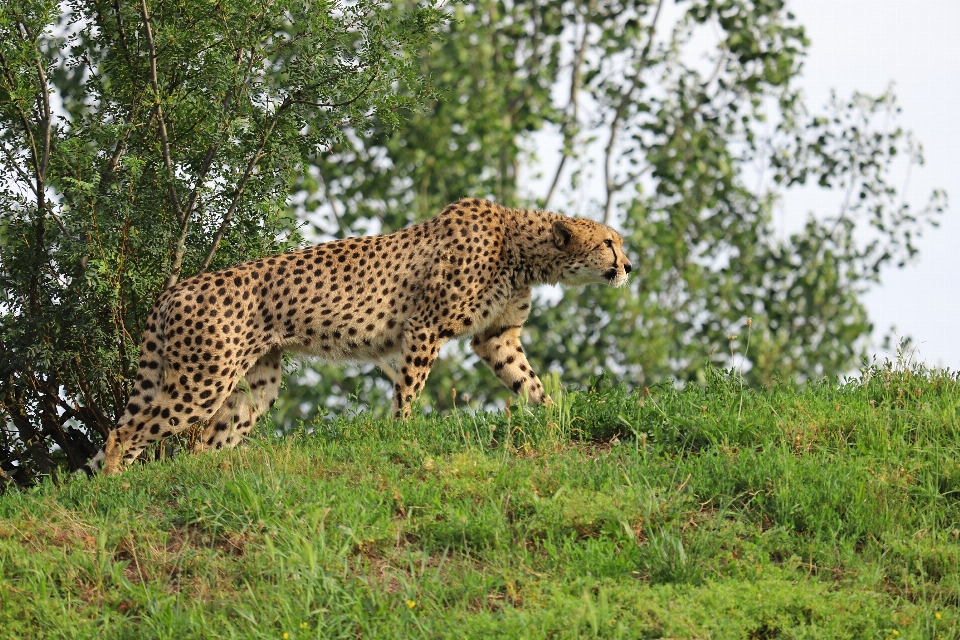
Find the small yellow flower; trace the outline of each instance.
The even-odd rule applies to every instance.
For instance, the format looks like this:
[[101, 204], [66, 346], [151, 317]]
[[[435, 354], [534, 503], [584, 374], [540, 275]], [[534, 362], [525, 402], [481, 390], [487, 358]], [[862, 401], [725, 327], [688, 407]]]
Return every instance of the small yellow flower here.
[[895, 638], [896, 637], [900, 635], [900, 632], [897, 630], [895, 628], [892, 632], [892, 634]]
[[407, 603], [408, 608], [413, 609], [417, 604], [417, 602], [413, 600], [406, 600], [406, 605]]
[[308, 627], [308, 623], [306, 622], [301, 622], [299, 626], [300, 626], [300, 628], [304, 629]]
[[284, 632], [282, 636], [284, 640], [288, 640], [290, 636], [289, 633], [285, 632]]
[[938, 621], [939, 620], [942, 618], [942, 614], [938, 612], [936, 614], [935, 612], [935, 617]]

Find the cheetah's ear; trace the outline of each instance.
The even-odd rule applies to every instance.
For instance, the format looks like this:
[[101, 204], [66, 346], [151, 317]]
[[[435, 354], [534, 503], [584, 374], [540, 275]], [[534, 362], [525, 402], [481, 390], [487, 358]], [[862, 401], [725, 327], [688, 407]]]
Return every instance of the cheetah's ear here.
[[562, 250], [567, 248], [574, 234], [574, 230], [572, 226], [563, 221], [556, 221], [553, 225], [553, 236], [555, 245]]

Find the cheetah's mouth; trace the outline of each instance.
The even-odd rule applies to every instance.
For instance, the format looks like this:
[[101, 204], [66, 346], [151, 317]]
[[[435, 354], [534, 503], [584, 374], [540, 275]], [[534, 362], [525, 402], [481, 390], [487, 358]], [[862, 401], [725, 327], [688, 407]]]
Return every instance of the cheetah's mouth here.
[[607, 285], [615, 288], [619, 288], [627, 284], [628, 277], [625, 271], [621, 273], [619, 269], [615, 268], [611, 268], [604, 272], [603, 276], [607, 283]]

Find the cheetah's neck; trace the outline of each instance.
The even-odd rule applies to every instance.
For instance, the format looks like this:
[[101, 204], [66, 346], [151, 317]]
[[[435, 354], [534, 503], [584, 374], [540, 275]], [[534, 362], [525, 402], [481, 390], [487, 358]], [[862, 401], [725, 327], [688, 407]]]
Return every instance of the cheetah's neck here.
[[504, 212], [506, 233], [504, 240], [505, 257], [511, 271], [514, 287], [526, 287], [543, 284], [559, 284], [562, 266], [557, 260], [558, 251], [554, 243], [552, 227], [554, 222], [565, 217], [559, 214], [535, 210], [508, 209]]

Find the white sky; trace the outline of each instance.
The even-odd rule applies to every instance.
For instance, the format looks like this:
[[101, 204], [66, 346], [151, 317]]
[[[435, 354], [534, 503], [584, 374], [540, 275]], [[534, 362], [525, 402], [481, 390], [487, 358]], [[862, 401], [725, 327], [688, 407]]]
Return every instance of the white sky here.
[[[806, 29], [811, 44], [804, 67], [802, 84], [812, 110], [826, 103], [832, 87], [842, 98], [857, 90], [879, 95], [892, 80], [903, 112], [898, 124], [912, 131], [923, 146], [926, 164], [912, 172], [908, 194], [914, 206], [922, 206], [934, 187], [945, 188], [953, 204], [942, 217], [940, 228], [928, 231], [920, 241], [920, 260], [902, 269], [890, 269], [883, 274], [883, 284], [865, 299], [875, 328], [874, 353], [886, 356], [879, 348], [880, 338], [895, 324], [898, 334], [912, 336], [917, 350], [914, 358], [932, 365], [960, 369], [960, 162], [960, 0], [792, 0], [788, 5]], [[795, 198], [785, 201], [786, 216], [800, 215], [811, 208]]]

